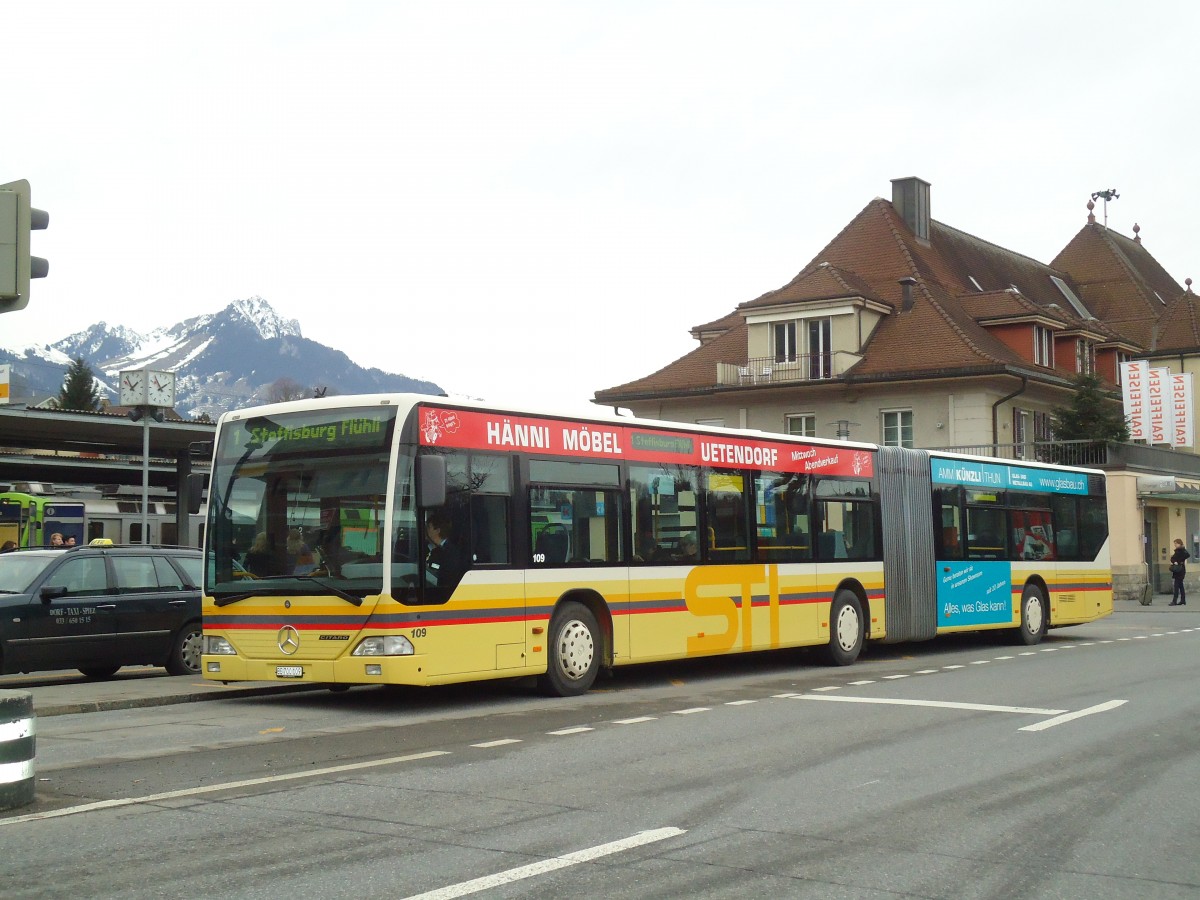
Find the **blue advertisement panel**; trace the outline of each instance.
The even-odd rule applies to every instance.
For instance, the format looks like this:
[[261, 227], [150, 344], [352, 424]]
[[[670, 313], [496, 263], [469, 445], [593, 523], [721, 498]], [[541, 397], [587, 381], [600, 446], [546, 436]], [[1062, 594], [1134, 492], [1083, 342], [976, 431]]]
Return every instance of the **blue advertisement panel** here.
[[1001, 490], [1010, 489], [1085, 495], [1088, 493], [1088, 477], [1083, 473], [1060, 471], [1021, 466], [932, 458], [932, 479], [935, 484], [959, 484], [974, 488]]
[[1008, 623], [1013, 619], [1010, 563], [1006, 561], [974, 561], [942, 562], [937, 590], [938, 610], [938, 627], [965, 626]]

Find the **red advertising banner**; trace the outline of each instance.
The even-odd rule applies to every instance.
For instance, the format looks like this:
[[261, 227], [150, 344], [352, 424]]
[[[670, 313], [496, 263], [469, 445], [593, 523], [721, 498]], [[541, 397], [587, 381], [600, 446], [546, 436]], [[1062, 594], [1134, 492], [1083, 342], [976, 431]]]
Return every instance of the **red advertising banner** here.
[[420, 445], [482, 450], [513, 451], [615, 461], [686, 464], [722, 468], [750, 468], [773, 471], [867, 477], [874, 475], [874, 458], [871, 450], [655, 429], [609, 423], [586, 422], [438, 407], [419, 406]]

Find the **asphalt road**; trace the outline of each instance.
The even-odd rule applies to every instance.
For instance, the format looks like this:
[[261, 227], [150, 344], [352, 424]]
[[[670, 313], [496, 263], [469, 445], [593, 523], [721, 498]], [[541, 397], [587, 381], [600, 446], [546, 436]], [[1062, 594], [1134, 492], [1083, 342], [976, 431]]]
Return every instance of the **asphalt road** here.
[[[522, 683], [501, 682], [443, 689], [198, 695], [181, 702], [38, 717], [38, 802], [0, 818], [0, 870], [8, 897], [154, 897], [190, 894], [242, 897], [453, 897], [909, 897], [1190, 897], [1200, 894], [1200, 867], [1192, 850], [1200, 821], [1200, 739], [1195, 734], [1200, 616], [1189, 608], [1126, 610], [1100, 623], [1056, 632], [1039, 648], [1011, 647], [984, 635], [874, 649], [854, 667], [830, 670], [792, 652], [623, 670], [584, 698], [547, 701]], [[187, 698], [190, 681], [134, 674], [125, 691], [158, 683], [164, 693]], [[74, 686], [64, 675], [29, 687], [36, 697]]]

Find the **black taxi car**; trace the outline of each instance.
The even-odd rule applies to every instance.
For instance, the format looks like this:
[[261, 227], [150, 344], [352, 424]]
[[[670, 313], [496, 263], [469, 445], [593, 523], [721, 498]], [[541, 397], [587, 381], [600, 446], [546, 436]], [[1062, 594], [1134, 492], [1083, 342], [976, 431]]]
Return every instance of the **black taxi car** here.
[[202, 634], [201, 615], [202, 552], [196, 549], [139, 545], [87, 545], [73, 548], [19, 550], [0, 554], [0, 675], [73, 667], [92, 678], [108, 678], [124, 665], [163, 665], [172, 675], [199, 673]]

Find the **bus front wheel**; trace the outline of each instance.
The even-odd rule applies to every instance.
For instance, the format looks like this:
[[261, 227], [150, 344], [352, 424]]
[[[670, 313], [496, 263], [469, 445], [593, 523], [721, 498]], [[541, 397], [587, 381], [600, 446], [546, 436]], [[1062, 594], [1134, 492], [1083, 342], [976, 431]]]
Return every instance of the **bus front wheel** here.
[[840, 666], [850, 665], [856, 660], [862, 649], [864, 641], [864, 623], [862, 609], [859, 599], [851, 590], [839, 590], [835, 596], [830, 609], [830, 639], [824, 653], [825, 660], [829, 665]]
[[578, 602], [567, 602], [560, 605], [552, 617], [549, 632], [548, 671], [538, 679], [541, 692], [554, 696], [574, 696], [586, 693], [595, 681], [600, 665], [601, 636], [596, 618], [588, 608]]
[[1021, 624], [1016, 633], [1017, 642], [1024, 645], [1033, 645], [1041, 642], [1047, 632], [1048, 624], [1047, 606], [1044, 595], [1038, 586], [1031, 584], [1026, 586], [1023, 592], [1021, 602]]

